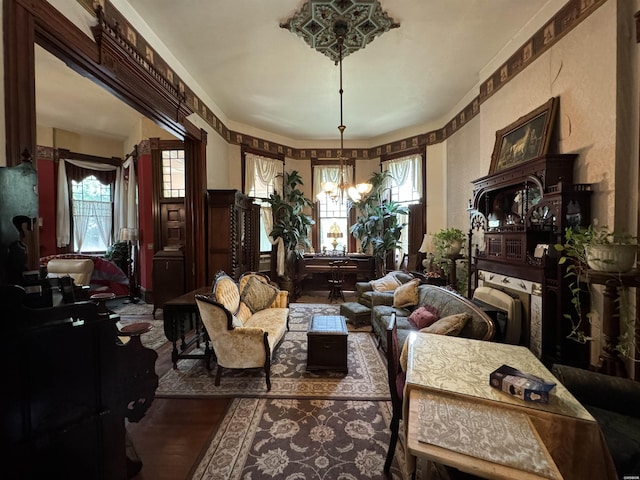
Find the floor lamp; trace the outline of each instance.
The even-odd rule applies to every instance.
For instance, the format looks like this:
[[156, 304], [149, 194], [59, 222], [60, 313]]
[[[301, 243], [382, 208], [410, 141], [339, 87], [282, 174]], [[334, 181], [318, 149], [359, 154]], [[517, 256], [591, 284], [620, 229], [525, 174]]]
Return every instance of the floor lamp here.
[[123, 303], [136, 303], [140, 300], [136, 297], [137, 287], [135, 261], [137, 254], [138, 228], [121, 228], [121, 241], [127, 241], [127, 273], [129, 281], [129, 294], [128, 299]]

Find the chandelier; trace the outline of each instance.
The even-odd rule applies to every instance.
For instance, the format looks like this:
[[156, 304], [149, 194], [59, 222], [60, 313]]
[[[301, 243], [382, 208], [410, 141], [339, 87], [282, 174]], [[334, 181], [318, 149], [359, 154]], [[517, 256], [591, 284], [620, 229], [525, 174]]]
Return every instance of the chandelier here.
[[342, 66], [344, 42], [349, 26], [347, 21], [343, 18], [336, 18], [333, 25], [333, 31], [336, 37], [339, 55], [338, 57], [340, 89], [339, 87], [340, 103], [340, 124], [338, 127], [340, 134], [340, 149], [338, 153], [339, 167], [339, 177], [338, 182], [327, 181], [322, 183], [321, 187], [323, 192], [335, 202], [342, 202], [345, 191], [353, 202], [358, 202], [372, 190], [372, 185], [368, 183], [361, 183], [354, 185], [349, 185], [346, 180], [345, 171], [345, 162], [347, 159], [344, 154], [344, 132], [346, 128], [343, 119], [343, 83]]

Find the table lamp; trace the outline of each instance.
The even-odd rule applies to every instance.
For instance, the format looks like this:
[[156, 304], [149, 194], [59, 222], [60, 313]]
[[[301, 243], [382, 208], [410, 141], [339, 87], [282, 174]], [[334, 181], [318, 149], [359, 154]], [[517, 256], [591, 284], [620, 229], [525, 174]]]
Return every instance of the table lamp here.
[[333, 250], [336, 250], [338, 243], [337, 239], [343, 237], [343, 235], [339, 227], [335, 222], [330, 228], [327, 234], [328, 239], [329, 238], [333, 238], [332, 245], [333, 246]]

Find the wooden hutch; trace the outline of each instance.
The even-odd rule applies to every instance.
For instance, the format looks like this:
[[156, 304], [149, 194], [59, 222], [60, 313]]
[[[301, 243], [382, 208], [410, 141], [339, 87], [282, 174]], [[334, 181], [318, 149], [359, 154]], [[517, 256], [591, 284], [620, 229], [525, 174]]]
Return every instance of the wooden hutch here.
[[470, 265], [469, 270], [469, 296], [479, 284], [496, 288], [521, 298], [524, 307], [521, 343], [527, 346], [546, 363], [562, 362], [584, 367], [588, 366], [588, 347], [566, 338], [571, 324], [562, 316], [572, 308], [562, 267], [557, 264], [558, 257], [553, 245], [562, 242], [565, 228], [586, 226], [590, 218], [591, 184], [573, 184], [573, 169], [577, 154], [548, 154], [521, 164], [508, 168], [473, 181], [473, 196], [469, 210], [471, 227], [469, 238]]

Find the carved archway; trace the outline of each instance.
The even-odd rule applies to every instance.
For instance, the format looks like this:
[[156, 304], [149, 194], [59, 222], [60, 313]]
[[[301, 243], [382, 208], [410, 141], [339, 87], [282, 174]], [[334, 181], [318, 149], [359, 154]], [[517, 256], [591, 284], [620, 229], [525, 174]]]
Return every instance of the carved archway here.
[[188, 237], [185, 252], [187, 271], [186, 285], [189, 290], [203, 285], [206, 277], [205, 263], [204, 197], [206, 190], [206, 132], [194, 126], [186, 117], [192, 113], [177, 91], [156, 75], [139, 60], [139, 55], [123, 42], [117, 31], [100, 14], [94, 30], [95, 42], [86, 35], [45, 0], [14, 0], [3, 2], [6, 146], [7, 166], [19, 164], [22, 150], [36, 151], [36, 112], [34, 47], [36, 43], [66, 63], [69, 67], [105, 88], [118, 98], [185, 142], [186, 161], [186, 194], [185, 201]]

